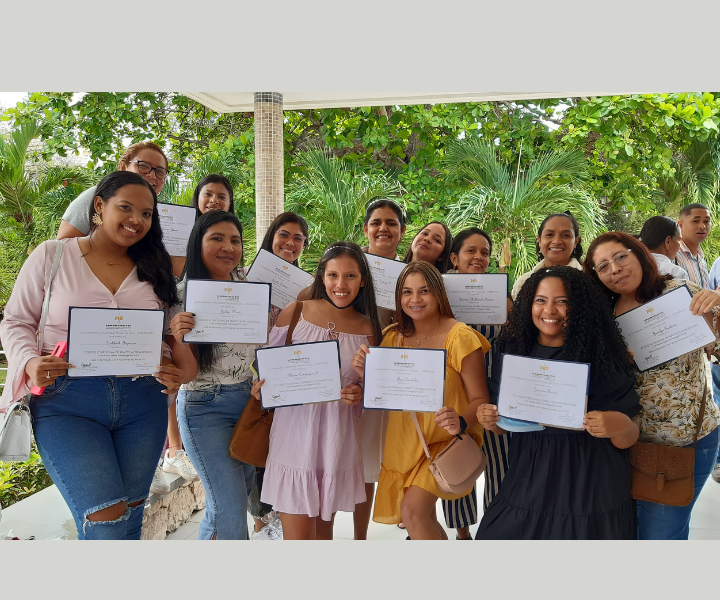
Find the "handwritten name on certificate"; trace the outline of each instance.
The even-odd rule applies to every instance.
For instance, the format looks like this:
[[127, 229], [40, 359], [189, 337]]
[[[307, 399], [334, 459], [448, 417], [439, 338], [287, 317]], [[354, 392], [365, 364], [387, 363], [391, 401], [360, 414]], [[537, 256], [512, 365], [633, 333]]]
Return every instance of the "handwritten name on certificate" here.
[[373, 279], [373, 285], [375, 290], [377, 307], [379, 307], [395, 310], [395, 293], [397, 281], [401, 272], [407, 265], [406, 263], [399, 261], [367, 253], [366, 255]]
[[629, 348], [634, 354], [634, 360], [640, 370], [645, 371], [714, 342], [716, 337], [703, 316], [692, 314], [689, 309], [692, 296], [687, 286], [681, 286], [617, 317], [616, 321]]
[[363, 389], [363, 407], [367, 409], [376, 409], [423, 412], [437, 412], [444, 404], [444, 389], [446, 369], [446, 351], [439, 349], [416, 349], [401, 347], [371, 347], [365, 358]]
[[162, 360], [162, 346], [164, 329], [165, 311], [158, 310], [69, 307], [68, 347], [68, 362], [76, 366], [68, 370], [68, 377], [96, 377], [150, 375], [155, 373]]
[[166, 250], [170, 256], [185, 257], [187, 253], [187, 244], [197, 216], [197, 210], [193, 207], [162, 203], [158, 203], [157, 207], [159, 220], [163, 235], [163, 241]]
[[536, 422], [547, 426], [571, 429], [582, 429], [586, 409], [590, 366], [588, 364], [526, 357], [503, 354], [500, 386], [498, 396], [498, 413], [502, 416], [525, 421]]
[[502, 325], [507, 321], [507, 296], [508, 274], [443, 274], [443, 280], [450, 305], [457, 320], [469, 324]]
[[264, 283], [253, 283], [233, 281], [201, 280], [191, 279], [186, 281], [185, 296], [185, 311], [195, 313], [195, 328], [183, 337], [184, 342], [197, 343], [245, 343], [262, 344], [267, 343], [268, 335], [271, 285]]
[[312, 284], [313, 276], [271, 252], [261, 249], [258, 253], [247, 275], [248, 281], [253, 282], [268, 283], [272, 284], [271, 304], [283, 309], [296, 300], [300, 292]]
[[337, 339], [323, 342], [314, 342], [256, 349], [256, 357], [259, 379], [265, 379], [261, 392], [261, 404], [264, 409], [296, 405], [334, 401], [340, 399], [341, 381], [341, 371], [339, 345]]

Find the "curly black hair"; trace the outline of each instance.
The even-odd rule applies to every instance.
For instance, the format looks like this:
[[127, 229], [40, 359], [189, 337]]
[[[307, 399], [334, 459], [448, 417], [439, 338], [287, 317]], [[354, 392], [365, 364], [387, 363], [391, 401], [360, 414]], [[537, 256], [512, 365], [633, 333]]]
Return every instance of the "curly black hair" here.
[[569, 361], [591, 363], [591, 379], [612, 375], [618, 365], [628, 374], [635, 372], [625, 342], [614, 319], [609, 302], [598, 285], [588, 276], [575, 268], [564, 266], [541, 268], [532, 274], [520, 291], [510, 314], [508, 323], [502, 330], [496, 342], [498, 352], [526, 356], [537, 341], [539, 332], [532, 319], [532, 308], [537, 289], [542, 280], [549, 277], [559, 278], [563, 283], [568, 300], [565, 330], [564, 358]]

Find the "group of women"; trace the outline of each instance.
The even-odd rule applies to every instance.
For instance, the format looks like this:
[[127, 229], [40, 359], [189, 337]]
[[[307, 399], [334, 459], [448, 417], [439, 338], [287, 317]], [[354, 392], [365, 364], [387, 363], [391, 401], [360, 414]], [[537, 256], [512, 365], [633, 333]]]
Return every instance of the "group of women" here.
[[[38, 385], [46, 390], [30, 402], [37, 445], [47, 469], [71, 509], [81, 539], [140, 539], [144, 504], [165, 439], [173, 435], [167, 419], [177, 417], [177, 431], [206, 491], [207, 510], [200, 528], [199, 539], [248, 539], [246, 510], [255, 517], [255, 535], [268, 527], [288, 539], [332, 539], [335, 512], [354, 512], [356, 539], [365, 539], [374, 495], [374, 521], [405, 526], [409, 539], [448, 539], [434, 512], [440, 497], [448, 527], [457, 529], [457, 539], [470, 539], [469, 526], [479, 522], [475, 487], [454, 495], [440, 491], [409, 413], [361, 410], [363, 364], [373, 346], [446, 349], [445, 406], [435, 414], [417, 414], [418, 424], [433, 457], [457, 434], [468, 433], [487, 454], [483, 513], [475, 539], [687, 539], [691, 509], [632, 500], [629, 447], [639, 440], [678, 446], [690, 445], [697, 425], [695, 499], [705, 482], [717, 456], [719, 409], [708, 401], [702, 423], [697, 423], [706, 380], [701, 349], [650, 370], [637, 372], [614, 318], [683, 284], [694, 294], [689, 309], [696, 314], [712, 313], [716, 336], [720, 295], [658, 271], [658, 259], [636, 238], [620, 232], [605, 233], [592, 241], [584, 261], [578, 222], [569, 213], [548, 215], [538, 230], [537, 249], [541, 262], [517, 281], [508, 297], [509, 319], [504, 326], [459, 323], [453, 316], [441, 273], [486, 273], [492, 256], [492, 239], [475, 226], [453, 235], [443, 222], [427, 223], [412, 240], [396, 289], [394, 311], [377, 307], [367, 253], [395, 259], [406, 228], [404, 211], [389, 199], [376, 200], [368, 206], [364, 221], [368, 247], [340, 240], [325, 248], [310, 288], [286, 308], [271, 307], [269, 346], [338, 339], [342, 371], [341, 400], [275, 409], [265, 470], [232, 459], [227, 451], [234, 426], [249, 402], [258, 402], [263, 381], [252, 380], [253, 344], [185, 345], [182, 337], [194, 328], [194, 315], [182, 309], [187, 278], [244, 281], [242, 225], [234, 214], [231, 186], [223, 176], [211, 175], [196, 187], [193, 203], [200, 213], [189, 239], [186, 260], [171, 259], [163, 247], [157, 212], [157, 193], [167, 172], [167, 160], [159, 148], [140, 143], [124, 154], [118, 168], [73, 207], [87, 225], [37, 247], [25, 263], [4, 313], [0, 334], [10, 365], [0, 411]], [[49, 356], [56, 342], [67, 339], [69, 305], [169, 310], [162, 363], [153, 377], [70, 379], [65, 357]], [[545, 427], [508, 434], [495, 408], [504, 354], [589, 363], [591, 367], [587, 413], [582, 431]], [[271, 225], [260, 247], [295, 265], [309, 241], [306, 221], [294, 213], [282, 213]], [[35, 346], [45, 290], [58, 244], [63, 246], [59, 270], [53, 281], [41, 355]], [[656, 242], [652, 252], [670, 256], [675, 232]]]

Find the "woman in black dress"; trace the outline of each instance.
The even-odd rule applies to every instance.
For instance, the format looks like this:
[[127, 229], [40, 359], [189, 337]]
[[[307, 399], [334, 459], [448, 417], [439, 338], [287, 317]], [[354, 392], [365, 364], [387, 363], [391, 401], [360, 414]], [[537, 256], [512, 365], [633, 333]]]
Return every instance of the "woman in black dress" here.
[[[639, 398], [634, 389], [635, 378], [627, 349], [615, 323], [608, 303], [588, 276], [570, 267], [552, 267], [534, 272], [519, 293], [508, 323], [497, 340], [495, 364], [489, 384], [491, 396], [496, 403], [500, 379], [502, 354], [590, 363], [590, 383], [584, 431], [548, 427], [540, 431], [513, 434], [510, 447], [510, 465], [499, 493], [487, 509], [475, 539], [634, 539], [636, 534], [631, 496], [631, 471], [628, 448], [637, 441], [639, 430], [632, 418], [640, 411]], [[477, 412], [480, 424], [501, 435], [496, 405], [483, 405]]]

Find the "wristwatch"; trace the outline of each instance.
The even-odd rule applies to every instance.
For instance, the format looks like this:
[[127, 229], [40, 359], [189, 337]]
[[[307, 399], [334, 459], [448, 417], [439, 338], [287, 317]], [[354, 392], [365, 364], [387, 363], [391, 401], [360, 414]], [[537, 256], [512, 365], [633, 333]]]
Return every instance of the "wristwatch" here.
[[459, 416], [460, 426], [460, 430], [458, 435], [461, 435], [465, 433], [467, 429], [467, 423], [463, 416]]

